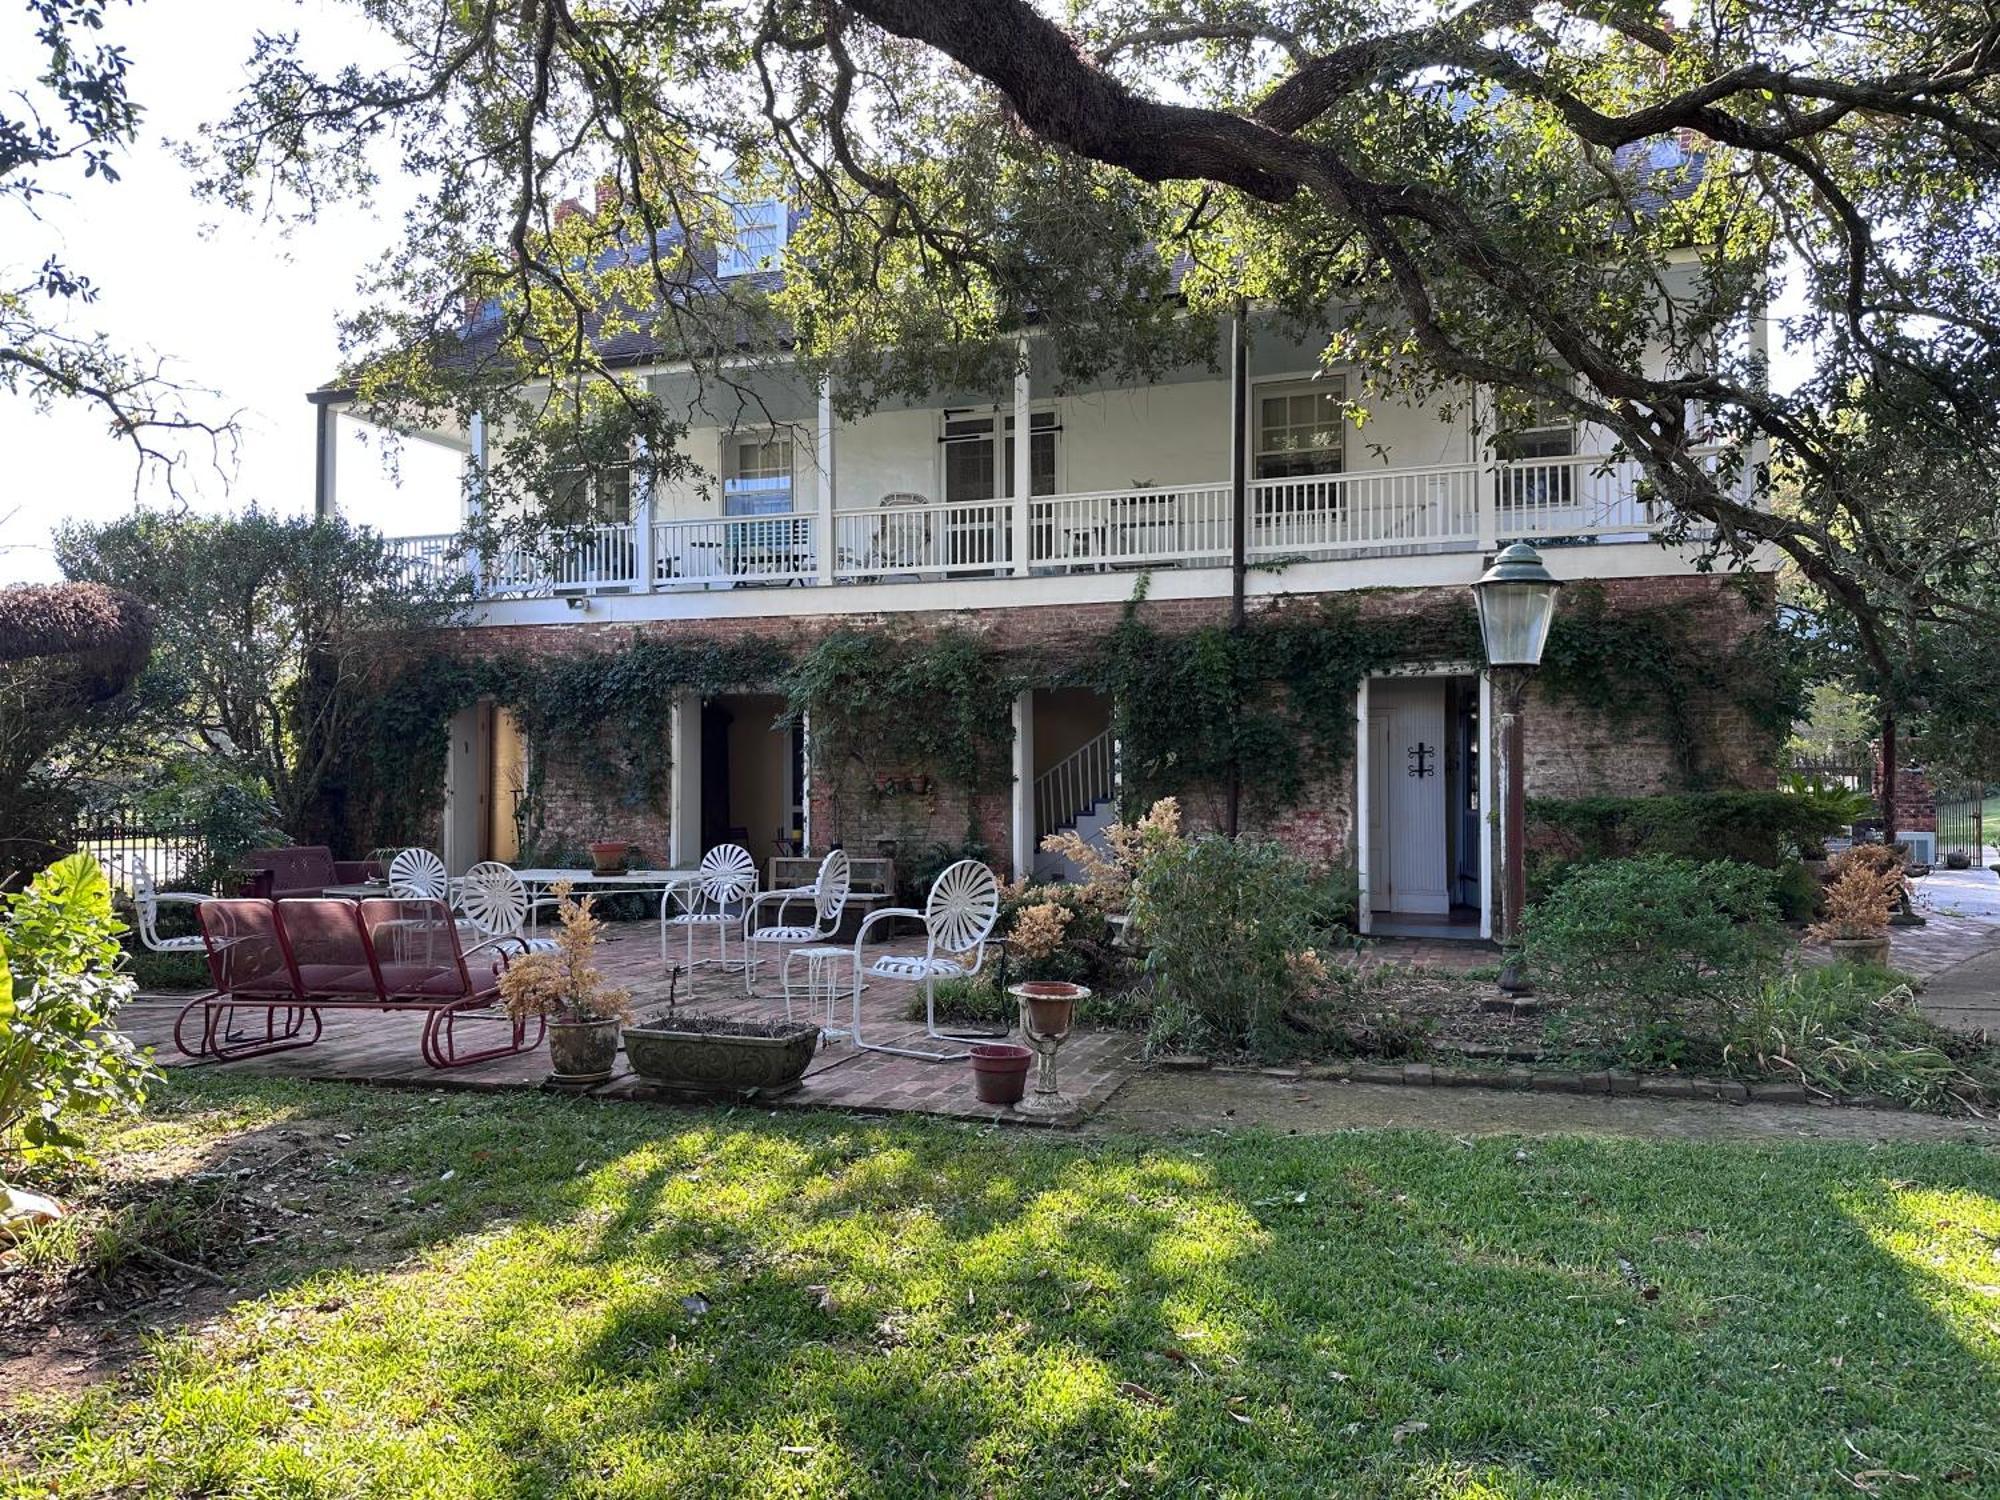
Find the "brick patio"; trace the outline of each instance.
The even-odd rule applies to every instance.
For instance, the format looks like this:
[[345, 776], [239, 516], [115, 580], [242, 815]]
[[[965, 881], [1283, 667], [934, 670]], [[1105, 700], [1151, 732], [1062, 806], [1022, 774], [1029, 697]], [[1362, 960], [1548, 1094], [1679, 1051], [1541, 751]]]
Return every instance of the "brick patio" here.
[[[142, 997], [123, 1012], [124, 1029], [168, 1066], [223, 1067], [239, 1072], [436, 1089], [494, 1089], [544, 1087], [551, 1068], [546, 1045], [522, 1054], [448, 1070], [431, 1069], [419, 1057], [420, 1016], [327, 1010], [321, 1040], [309, 1048], [221, 1064], [182, 1057], [171, 1041], [172, 1023], [185, 997]], [[976, 1100], [969, 1062], [936, 1063], [856, 1048], [845, 1040], [823, 1040], [798, 1091], [764, 1102], [774, 1107], [936, 1115], [971, 1120], [1042, 1124], [1042, 1120]], [[1064, 1091], [1080, 1103], [1074, 1123], [1095, 1110], [1140, 1067], [1141, 1038], [1134, 1033], [1078, 1030], [1062, 1048], [1060, 1078]], [[599, 949], [600, 965], [614, 982], [630, 988], [641, 1020], [665, 1014], [669, 984], [659, 958], [658, 929], [650, 923], [614, 924]], [[776, 962], [766, 961], [758, 972], [759, 999], [746, 998], [740, 974], [705, 966], [680, 983], [679, 1011], [765, 1022], [784, 1018]], [[862, 993], [863, 1032], [872, 1044], [934, 1046], [904, 1012], [915, 985], [876, 979]], [[632, 1074], [621, 1051], [612, 1079], [584, 1092], [595, 1098], [674, 1100], [683, 1097]], [[885, 951], [921, 951], [921, 939], [901, 938], [884, 945]], [[713, 953], [711, 933], [697, 937], [697, 955]], [[804, 964], [794, 965], [795, 979], [803, 980]], [[670, 951], [678, 958], [682, 950], [677, 937]], [[834, 1025], [845, 1025], [846, 1006]]]

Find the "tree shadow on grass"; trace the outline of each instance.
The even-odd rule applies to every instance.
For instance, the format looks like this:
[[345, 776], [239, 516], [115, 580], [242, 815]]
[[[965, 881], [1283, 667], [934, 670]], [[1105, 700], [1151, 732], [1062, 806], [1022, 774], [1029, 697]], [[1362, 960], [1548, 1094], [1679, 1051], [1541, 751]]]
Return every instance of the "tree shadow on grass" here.
[[[331, 1443], [347, 1474], [423, 1476], [438, 1493], [839, 1494], [1356, 1493], [1852, 1493], [1856, 1471], [1916, 1474], [1894, 1493], [1976, 1493], [2000, 1483], [1986, 1428], [2000, 1352], [1972, 1312], [1966, 1259], [2000, 1226], [2000, 1162], [1970, 1149], [1749, 1148], [1585, 1141], [1459, 1143], [1420, 1134], [1073, 1143], [941, 1126], [558, 1106], [532, 1099], [395, 1110], [345, 1092], [319, 1119], [357, 1115], [356, 1173], [414, 1182], [418, 1163], [461, 1162], [402, 1240], [411, 1275], [330, 1274], [271, 1298], [292, 1321], [208, 1359], [176, 1355], [151, 1399], [114, 1409], [158, 1472], [181, 1476], [237, 1391], [309, 1387], [340, 1419], [332, 1433], [277, 1404], [230, 1453], [222, 1487], [255, 1485]], [[1944, 1214], [1962, 1221], [1949, 1267], [1924, 1265]]]

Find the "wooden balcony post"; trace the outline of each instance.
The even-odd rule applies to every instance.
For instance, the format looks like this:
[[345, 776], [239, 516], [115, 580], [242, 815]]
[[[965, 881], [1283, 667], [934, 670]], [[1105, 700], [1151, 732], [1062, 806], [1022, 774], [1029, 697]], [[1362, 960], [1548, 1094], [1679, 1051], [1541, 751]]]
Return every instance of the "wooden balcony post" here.
[[[483, 520], [487, 501], [488, 440], [486, 419], [483, 412], [475, 411], [471, 416], [468, 429], [469, 455], [469, 469], [466, 494], [467, 519], [475, 524]], [[481, 574], [481, 560], [477, 548], [467, 551], [465, 563], [475, 596], [482, 591]]]
[[822, 380], [819, 390], [816, 462], [818, 473], [816, 539], [817, 584], [830, 586], [836, 582], [835, 491], [835, 437], [831, 382], [830, 377]]
[[1032, 455], [1032, 420], [1028, 341], [1024, 334], [1018, 342], [1018, 360], [1013, 393], [1014, 431], [1012, 447], [1012, 571], [1017, 576], [1027, 576], [1030, 572], [1032, 533], [1030, 518]]
[[1470, 405], [1471, 424], [1472, 460], [1477, 466], [1474, 476], [1474, 510], [1478, 548], [1483, 554], [1498, 551], [1498, 465], [1487, 428], [1493, 409], [1489, 388], [1483, 385], [1474, 385]]
[[656, 516], [655, 476], [649, 463], [649, 450], [643, 439], [638, 442], [635, 467], [642, 482], [633, 492], [632, 518], [636, 529], [633, 552], [635, 563], [635, 591], [650, 591], [656, 586], [657, 570], [654, 524]]

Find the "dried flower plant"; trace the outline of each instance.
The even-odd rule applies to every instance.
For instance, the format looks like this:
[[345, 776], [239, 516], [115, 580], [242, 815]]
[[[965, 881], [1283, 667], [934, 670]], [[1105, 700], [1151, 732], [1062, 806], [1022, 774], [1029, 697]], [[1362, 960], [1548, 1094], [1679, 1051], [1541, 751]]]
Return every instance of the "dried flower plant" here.
[[1822, 891], [1824, 914], [1821, 920], [1808, 929], [1808, 937], [1817, 942], [1872, 939], [1885, 936], [1903, 893], [1906, 879], [1900, 858], [1882, 845], [1862, 845], [1843, 852], [1832, 861], [1828, 880]]
[[1016, 916], [1009, 936], [1011, 951], [1023, 960], [1031, 963], [1053, 957], [1063, 946], [1072, 914], [1067, 908], [1052, 902], [1044, 902], [1023, 907]]
[[1136, 824], [1112, 823], [1101, 831], [1102, 849], [1086, 840], [1074, 828], [1047, 836], [1042, 843], [1043, 850], [1064, 857], [1082, 873], [1084, 896], [1101, 911], [1122, 911], [1128, 902], [1131, 884], [1146, 857], [1181, 841], [1179, 801], [1171, 797], [1158, 800]]
[[630, 991], [607, 984], [592, 958], [604, 924], [593, 913], [593, 897], [573, 899], [568, 881], [552, 887], [557, 900], [558, 927], [555, 950], [528, 954], [509, 963], [499, 981], [500, 996], [509, 1015], [517, 1020], [541, 1015], [557, 1021], [629, 1020], [632, 1013]]

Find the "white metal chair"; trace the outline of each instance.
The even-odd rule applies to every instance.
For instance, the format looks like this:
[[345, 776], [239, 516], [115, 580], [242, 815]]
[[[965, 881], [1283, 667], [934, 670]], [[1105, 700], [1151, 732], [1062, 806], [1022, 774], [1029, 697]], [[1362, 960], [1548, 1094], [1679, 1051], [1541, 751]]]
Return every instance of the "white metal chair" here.
[[[787, 1018], [791, 1015], [791, 967], [793, 951], [800, 946], [823, 943], [835, 936], [841, 922], [852, 882], [847, 854], [835, 849], [823, 858], [812, 885], [764, 892], [752, 898], [745, 907], [743, 941], [747, 960], [760, 946], [785, 949], [781, 969]], [[811, 925], [786, 924], [787, 907], [798, 902], [811, 902], [814, 920]], [[760, 928], [756, 926], [760, 909], [776, 902], [776, 925]], [[746, 994], [752, 994], [752, 961], [745, 961], [744, 976]]]
[[391, 899], [447, 900], [449, 881], [445, 864], [436, 853], [422, 847], [409, 847], [398, 851], [390, 861], [388, 875], [388, 894]]
[[558, 945], [553, 937], [527, 936], [524, 930], [532, 910], [556, 905], [554, 898], [530, 899], [524, 883], [510, 866], [500, 861], [486, 861], [473, 865], [458, 882], [457, 908], [482, 941], [502, 937], [519, 938], [529, 952], [553, 952]]
[[727, 965], [727, 934], [730, 927], [743, 923], [746, 906], [756, 889], [757, 875], [754, 858], [741, 845], [723, 844], [711, 849], [701, 860], [695, 880], [674, 884], [663, 895], [661, 905], [661, 963], [666, 966], [669, 929], [680, 928], [686, 933], [688, 971], [695, 967], [694, 936], [697, 928], [712, 927], [718, 934], [718, 965]]
[[[924, 983], [925, 991], [925, 1035], [946, 1042], [970, 1040], [938, 1031], [935, 1022], [935, 982], [940, 978], [968, 978], [980, 972], [999, 909], [999, 885], [992, 871], [978, 860], [961, 860], [946, 868], [933, 883], [923, 910], [886, 908], [871, 913], [860, 925], [854, 944], [853, 983], [853, 1039], [857, 1047], [936, 1061], [959, 1061], [970, 1055], [967, 1051], [943, 1052], [866, 1042], [861, 1035], [860, 997], [865, 977]], [[892, 918], [919, 919], [926, 929], [926, 947], [921, 954], [885, 953], [865, 963], [863, 945], [873, 924]]]
[[198, 905], [215, 898], [205, 894], [159, 890], [143, 858], [135, 854], [127, 854], [114, 859], [114, 866], [130, 886], [135, 912], [134, 928], [144, 948], [160, 953], [204, 953], [204, 941], [200, 933], [177, 937], [160, 937], [157, 928], [159, 906], [163, 903]]

